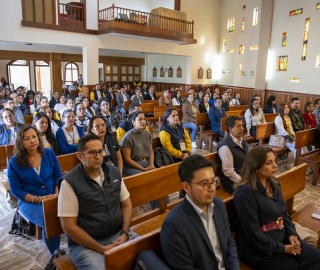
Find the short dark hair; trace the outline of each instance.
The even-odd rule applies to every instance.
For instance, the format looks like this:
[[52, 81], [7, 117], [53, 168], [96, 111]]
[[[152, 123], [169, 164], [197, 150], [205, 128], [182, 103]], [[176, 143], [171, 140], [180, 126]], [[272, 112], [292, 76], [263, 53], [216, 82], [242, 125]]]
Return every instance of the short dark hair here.
[[183, 160], [178, 169], [178, 172], [181, 182], [191, 182], [194, 177], [194, 172], [198, 170], [203, 168], [210, 167], [214, 170], [215, 170], [215, 165], [211, 160], [207, 159], [203, 156], [198, 154], [194, 154]]
[[83, 152], [87, 149], [86, 144], [88, 142], [93, 140], [97, 140], [100, 141], [99, 137], [97, 135], [93, 134], [89, 134], [79, 139], [77, 147], [78, 151], [79, 152]]
[[317, 99], [314, 101], [314, 105], [318, 105], [320, 101], [320, 99]]
[[110, 106], [109, 102], [107, 98], [100, 98], [98, 102], [98, 106], [100, 107], [102, 102], [105, 101], [107, 104], [108, 102], [109, 107]]
[[13, 98], [9, 97], [7, 97], [3, 99], [3, 102], [4, 104], [9, 103], [7, 102], [12, 100], [13, 102]]
[[216, 101], [220, 100], [222, 101], [222, 98], [220, 97], [216, 97], [214, 100], [214, 102], [218, 102]]
[[135, 111], [135, 107], [139, 106], [140, 107], [141, 107], [140, 104], [135, 103], [131, 103], [129, 106], [128, 111], [130, 112], [134, 112]]
[[133, 122], [131, 121], [135, 121], [139, 114], [143, 114], [143, 115], [145, 114], [141, 111], [136, 111], [132, 113], [131, 112], [129, 119], [128, 117], [128, 121]]
[[69, 109], [66, 109], [63, 111], [62, 118], [64, 118], [68, 112], [69, 114], [70, 112], [74, 114], [73, 110]]
[[292, 97], [290, 101], [291, 104], [295, 102], [293, 101], [299, 101], [299, 98], [297, 97]]
[[227, 116], [226, 123], [226, 127], [228, 132], [229, 132], [229, 128], [233, 128], [238, 120], [242, 121], [242, 119], [238, 116], [229, 116], [228, 118]]

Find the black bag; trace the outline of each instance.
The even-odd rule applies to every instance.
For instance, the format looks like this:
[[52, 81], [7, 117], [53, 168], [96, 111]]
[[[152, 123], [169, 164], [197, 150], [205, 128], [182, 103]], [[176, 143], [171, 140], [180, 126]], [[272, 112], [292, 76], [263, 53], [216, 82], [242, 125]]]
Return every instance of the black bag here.
[[30, 224], [22, 217], [17, 209], [15, 213], [9, 234], [13, 234], [22, 236], [28, 239], [30, 239], [29, 236], [33, 236], [35, 233], [34, 226], [32, 226], [31, 222]]
[[174, 163], [174, 161], [171, 155], [166, 149], [159, 147], [158, 147], [154, 149], [154, 165], [156, 168], [160, 168], [160, 167], [169, 165]]
[[169, 270], [169, 269], [163, 261], [151, 250], [147, 250], [140, 252], [137, 258], [136, 266], [135, 266], [134, 270]]
[[57, 269], [53, 262], [54, 259], [64, 255], [67, 253], [65, 251], [60, 249], [56, 249], [51, 257], [49, 261], [45, 267], [44, 270], [55, 270]]

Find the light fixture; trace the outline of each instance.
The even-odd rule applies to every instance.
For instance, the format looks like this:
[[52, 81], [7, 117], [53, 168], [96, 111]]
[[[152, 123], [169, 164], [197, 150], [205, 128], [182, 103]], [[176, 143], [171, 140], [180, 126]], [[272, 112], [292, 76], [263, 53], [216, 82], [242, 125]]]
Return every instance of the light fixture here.
[[29, 46], [34, 44], [30, 43], [25, 43], [25, 45], [29, 45]]

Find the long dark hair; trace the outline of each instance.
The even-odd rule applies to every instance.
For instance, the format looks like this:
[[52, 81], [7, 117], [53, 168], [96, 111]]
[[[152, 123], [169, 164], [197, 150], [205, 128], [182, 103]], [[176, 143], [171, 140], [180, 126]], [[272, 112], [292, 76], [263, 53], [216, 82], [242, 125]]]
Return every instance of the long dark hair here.
[[307, 107], [311, 104], [315, 104], [311, 101], [307, 101], [305, 104], [304, 108], [304, 112], [307, 113]]
[[32, 129], [36, 132], [39, 142], [39, 146], [37, 148], [37, 152], [42, 156], [44, 151], [44, 147], [42, 143], [41, 144], [41, 139], [39, 135], [39, 133], [35, 127], [31, 125], [24, 125], [19, 128], [19, 129], [17, 133], [17, 136], [14, 149], [14, 153], [16, 156], [18, 166], [25, 168], [31, 165], [28, 160], [28, 154], [24, 147], [23, 146], [24, 137], [24, 133], [29, 130]]
[[162, 117], [162, 124], [161, 128], [168, 124], [167, 118], [171, 115], [172, 111], [177, 111], [177, 109], [172, 107], [168, 108], [167, 108], [164, 113]]
[[259, 108], [256, 109], [256, 111], [253, 107], [253, 105], [256, 100], [255, 98], [252, 98], [249, 102], [248, 108], [250, 109], [252, 115], [254, 115], [255, 112], [258, 112]]
[[287, 126], [286, 122], [284, 118], [284, 114], [285, 106], [287, 106], [287, 104], [285, 103], [281, 103], [278, 108], [278, 111], [281, 118], [282, 118], [284, 129], [287, 130]]
[[107, 127], [107, 123], [105, 117], [101, 115], [94, 115], [89, 121], [88, 128], [87, 130], [88, 134], [94, 134], [91, 130], [93, 127], [94, 120], [98, 119], [102, 119], [104, 121], [106, 128], [106, 136], [107, 134], [109, 135], [113, 135], [114, 137], [114, 134], [109, 131]]
[[45, 118], [46, 119], [48, 123], [47, 130], [45, 131], [45, 135], [47, 140], [51, 147], [51, 148], [56, 154], [57, 156], [59, 153], [59, 151], [56, 139], [52, 131], [51, 124], [49, 117], [44, 113], [38, 113], [34, 115], [33, 120], [33, 124], [35, 127], [35, 123], [41, 119], [41, 118]]
[[[256, 146], [251, 149], [247, 155], [244, 162], [242, 169], [241, 176], [241, 180], [238, 185], [238, 186], [243, 185], [247, 183], [249, 183], [256, 192], [257, 190], [257, 184], [260, 180], [257, 170], [261, 168], [265, 163], [267, 159], [267, 154], [269, 153], [273, 153], [272, 149], [270, 147], [262, 146]], [[271, 183], [272, 183], [274, 187], [275, 181], [274, 179], [267, 179], [267, 181], [271, 181]]]

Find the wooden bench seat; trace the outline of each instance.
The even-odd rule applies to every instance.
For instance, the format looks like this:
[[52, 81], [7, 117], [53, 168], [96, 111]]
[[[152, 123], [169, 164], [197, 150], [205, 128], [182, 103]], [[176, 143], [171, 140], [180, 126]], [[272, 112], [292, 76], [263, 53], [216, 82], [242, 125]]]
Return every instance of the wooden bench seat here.
[[[259, 140], [259, 145], [263, 145], [264, 138], [265, 139], [270, 138], [270, 136], [275, 134], [275, 126], [274, 122], [272, 122], [265, 124], [261, 124], [257, 126], [256, 135], [256, 139]], [[275, 147], [267, 145], [266, 146], [270, 147], [275, 155], [275, 161], [277, 162], [279, 156], [287, 153], [291, 151], [286, 146], [282, 147]]]
[[317, 131], [316, 127], [311, 129], [305, 130], [297, 132], [296, 133], [296, 139], [295, 143], [296, 153], [295, 165], [297, 165], [303, 163], [307, 163], [310, 168], [312, 169], [313, 173], [313, 178], [312, 185], [317, 185], [318, 179], [320, 160], [320, 155], [319, 150], [310, 151], [310, 152], [303, 154], [301, 153], [301, 149], [306, 146], [314, 144], [318, 142], [317, 135]]
[[57, 156], [57, 157], [61, 170], [67, 172], [71, 170], [77, 165], [78, 165], [80, 161], [79, 160], [76, 155], [76, 153], [70, 153], [72, 154], [68, 154]]
[[240, 111], [244, 110], [244, 111], [248, 109], [248, 105], [240, 105], [238, 106], [231, 106], [229, 107], [229, 111]]
[[244, 115], [246, 111], [247, 110], [234, 110], [230, 111], [226, 111], [226, 117], [233, 116], [244, 116]]

